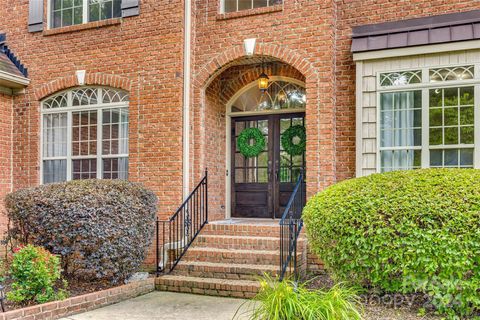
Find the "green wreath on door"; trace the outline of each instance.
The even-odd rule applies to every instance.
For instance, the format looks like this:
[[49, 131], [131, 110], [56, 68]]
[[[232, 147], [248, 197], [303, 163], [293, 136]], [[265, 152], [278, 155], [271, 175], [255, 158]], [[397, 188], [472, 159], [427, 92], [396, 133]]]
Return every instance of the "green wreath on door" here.
[[[239, 135], [237, 139], [237, 145], [241, 154], [246, 158], [250, 158], [257, 157], [265, 148], [266, 143], [265, 138], [262, 133], [258, 128], [245, 128]], [[253, 140], [253, 144], [249, 143]]]
[[[306, 147], [306, 130], [304, 126], [300, 125], [294, 125], [287, 129], [282, 135], [281, 140], [281, 144], [283, 148], [289, 155], [294, 156], [302, 155], [305, 151]], [[298, 142], [293, 141], [297, 137]]]

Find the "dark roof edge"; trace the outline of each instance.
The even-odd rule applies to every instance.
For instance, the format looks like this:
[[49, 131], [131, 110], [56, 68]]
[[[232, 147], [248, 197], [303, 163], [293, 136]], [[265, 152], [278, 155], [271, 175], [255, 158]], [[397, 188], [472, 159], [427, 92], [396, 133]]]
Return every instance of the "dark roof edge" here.
[[364, 37], [376, 35], [389, 34], [402, 32], [428, 29], [432, 29], [440, 27], [451, 26], [480, 22], [480, 10], [474, 10], [465, 12], [447, 14], [396, 21], [392, 22], [388, 22], [358, 26], [352, 28], [353, 38], [360, 37]]
[[28, 70], [14, 54], [8, 47], [5, 43], [6, 41], [6, 34], [0, 34], [0, 52], [4, 53], [23, 75], [26, 78], [28, 78]]

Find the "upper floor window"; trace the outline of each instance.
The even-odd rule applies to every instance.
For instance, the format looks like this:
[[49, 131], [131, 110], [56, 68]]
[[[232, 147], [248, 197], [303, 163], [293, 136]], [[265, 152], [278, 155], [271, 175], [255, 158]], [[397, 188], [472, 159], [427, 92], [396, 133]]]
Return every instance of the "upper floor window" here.
[[121, 0], [51, 0], [51, 18], [52, 20], [51, 27], [55, 28], [68, 26], [118, 17], [121, 17]]
[[226, 13], [230, 12], [234, 12], [238, 11], [251, 9], [271, 6], [281, 4], [283, 3], [283, 0], [222, 0], [222, 12]]
[[49, 183], [80, 179], [128, 179], [128, 137], [129, 127], [128, 94], [120, 90], [104, 87], [82, 87], [60, 93], [42, 102], [42, 146], [41, 150], [42, 158], [42, 183]]

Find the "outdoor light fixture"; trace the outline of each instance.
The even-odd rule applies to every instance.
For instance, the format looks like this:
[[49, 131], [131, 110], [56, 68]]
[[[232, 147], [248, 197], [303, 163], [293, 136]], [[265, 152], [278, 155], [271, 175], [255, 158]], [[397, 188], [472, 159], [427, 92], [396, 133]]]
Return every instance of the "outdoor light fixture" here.
[[264, 64], [262, 62], [262, 72], [258, 79], [258, 84], [259, 90], [263, 93], [265, 93], [267, 91], [269, 83], [269, 78], [265, 72]]
[[0, 303], [2, 312], [5, 312], [5, 307], [4, 303], [5, 297], [5, 290], [4, 292], [5, 287], [2, 285], [0, 285]]

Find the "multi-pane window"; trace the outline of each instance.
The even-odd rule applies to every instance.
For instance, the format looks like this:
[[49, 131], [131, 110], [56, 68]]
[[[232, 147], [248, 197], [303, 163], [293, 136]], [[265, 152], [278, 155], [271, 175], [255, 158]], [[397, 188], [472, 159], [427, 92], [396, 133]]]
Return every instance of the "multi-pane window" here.
[[403, 169], [419, 168], [421, 165], [421, 136], [422, 114], [421, 91], [408, 91], [407, 92], [381, 93], [380, 120], [380, 159], [382, 171], [389, 171]]
[[121, 0], [88, 0], [88, 21], [96, 21], [108, 19], [121, 16]]
[[[456, 67], [417, 70], [380, 74], [379, 81], [380, 88], [379, 97], [379, 170], [383, 172], [402, 169], [412, 169], [424, 167], [452, 167], [469, 168], [476, 167], [474, 157], [475, 145], [474, 132], [480, 128], [475, 128], [475, 114], [476, 102], [475, 91], [476, 85], [473, 65]], [[410, 89], [401, 89], [406, 85]]]
[[55, 28], [59, 27], [63, 27], [77, 24], [81, 24], [83, 21], [83, 0], [52, 0], [52, 26]]
[[430, 156], [430, 166], [435, 167], [473, 167], [474, 133], [474, 86], [468, 87], [439, 88], [429, 90], [429, 134]]
[[64, 92], [45, 100], [42, 105], [42, 183], [49, 183], [69, 180], [98, 178], [115, 179], [128, 179], [128, 94], [123, 91], [102, 87], [94, 87], [92, 88], [80, 88]]
[[121, 17], [121, 0], [51, 0], [51, 27], [54, 28], [62, 27], [96, 21], [114, 18], [117, 17]]
[[234, 12], [244, 10], [252, 9], [256, 8], [265, 7], [281, 4], [283, 3], [283, 0], [222, 0], [222, 12]]

